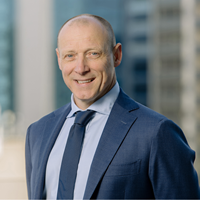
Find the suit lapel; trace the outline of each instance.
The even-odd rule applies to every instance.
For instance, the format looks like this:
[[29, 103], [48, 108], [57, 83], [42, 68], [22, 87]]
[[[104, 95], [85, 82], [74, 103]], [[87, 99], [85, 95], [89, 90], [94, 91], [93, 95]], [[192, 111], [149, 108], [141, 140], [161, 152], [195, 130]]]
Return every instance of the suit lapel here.
[[[136, 109], [138, 109], [138, 105], [121, 91], [117, 100], [113, 107], [103, 132], [96, 151], [91, 167], [84, 196], [84, 199], [89, 199], [91, 198], [94, 191], [113, 158], [115, 154], [116, 153], [127, 134], [130, 128], [133, 124], [137, 118], [137, 116], [133, 113], [135, 112], [129, 112]], [[129, 116], [132, 115], [132, 117]]]
[[35, 188], [33, 194], [36, 194], [35, 198], [37, 199], [42, 198], [44, 190], [45, 178], [45, 174], [46, 166], [48, 159], [50, 153], [56, 140], [59, 133], [66, 119], [66, 117], [70, 111], [71, 110], [71, 106], [69, 104], [61, 113], [57, 114], [56, 114], [46, 122], [45, 127], [43, 132], [43, 136], [40, 148], [40, 159], [38, 159], [38, 170], [37, 177], [33, 180], [37, 181], [34, 184]]

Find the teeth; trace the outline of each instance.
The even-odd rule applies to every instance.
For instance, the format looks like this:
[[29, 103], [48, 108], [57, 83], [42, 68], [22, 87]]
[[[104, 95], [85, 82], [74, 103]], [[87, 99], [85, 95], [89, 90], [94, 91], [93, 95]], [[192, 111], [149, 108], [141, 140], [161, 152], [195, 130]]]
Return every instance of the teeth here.
[[91, 82], [93, 80], [87, 80], [85, 81], [77, 81], [79, 84]]

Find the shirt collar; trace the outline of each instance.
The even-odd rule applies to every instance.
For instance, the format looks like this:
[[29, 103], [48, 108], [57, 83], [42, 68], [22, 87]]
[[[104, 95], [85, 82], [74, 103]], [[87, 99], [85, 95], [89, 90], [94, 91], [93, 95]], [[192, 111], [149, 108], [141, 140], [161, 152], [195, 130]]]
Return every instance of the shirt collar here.
[[[112, 108], [118, 96], [120, 90], [118, 82], [116, 82], [115, 86], [107, 93], [102, 97], [87, 108], [87, 110], [93, 110], [97, 112], [102, 114], [109, 115]], [[73, 97], [73, 93], [71, 96], [71, 110], [67, 117], [68, 118], [73, 117], [76, 112], [78, 111], [82, 111], [81, 109], [77, 107], [75, 103]]]

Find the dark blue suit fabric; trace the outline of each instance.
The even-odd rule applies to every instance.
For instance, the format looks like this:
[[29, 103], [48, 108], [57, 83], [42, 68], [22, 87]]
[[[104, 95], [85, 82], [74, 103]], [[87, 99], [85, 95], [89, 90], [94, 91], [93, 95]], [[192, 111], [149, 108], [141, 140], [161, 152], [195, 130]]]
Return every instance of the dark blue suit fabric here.
[[[131, 99], [121, 90], [119, 95], [113, 107], [101, 137], [91, 166], [84, 196], [84, 199], [195, 199], [200, 198], [200, 192], [197, 174], [193, 166], [195, 157], [195, 153], [189, 146], [184, 135], [179, 127], [167, 118], [136, 102]], [[45, 198], [45, 171], [49, 155], [53, 147], [57, 137], [67, 116], [71, 109], [70, 104], [67, 105], [49, 114], [33, 124], [28, 128], [26, 140], [26, 166], [28, 195], [30, 199], [40, 199]]]

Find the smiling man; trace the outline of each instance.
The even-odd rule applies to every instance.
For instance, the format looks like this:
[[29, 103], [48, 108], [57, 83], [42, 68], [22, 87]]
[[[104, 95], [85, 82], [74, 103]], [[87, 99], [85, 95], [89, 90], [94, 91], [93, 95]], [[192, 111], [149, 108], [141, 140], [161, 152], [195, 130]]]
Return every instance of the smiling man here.
[[74, 100], [77, 106], [83, 110], [89, 107], [93, 103], [103, 96], [112, 89], [116, 82], [115, 69], [120, 63], [122, 58], [121, 46], [122, 45], [118, 43], [117, 45], [113, 42], [112, 35], [107, 31], [105, 26], [101, 22], [94, 18], [89, 17], [81, 18], [79, 16], [79, 19], [75, 18], [68, 22], [61, 30], [59, 34], [58, 41], [58, 48], [56, 49], [58, 60], [59, 66], [62, 72], [65, 83], [72, 92], [74, 96]]
[[167, 118], [134, 101], [125, 94], [119, 86], [116, 80], [115, 69], [122, 61], [122, 51], [121, 44], [115, 42], [115, 37], [111, 25], [104, 19], [98, 16], [83, 14], [68, 20], [61, 28], [58, 34], [58, 46], [56, 50], [59, 66], [65, 83], [72, 92], [71, 102], [34, 123], [28, 128], [26, 140], [26, 164], [27, 184], [29, 199], [156, 199], [193, 199], [200, 198], [200, 193], [197, 174], [193, 166], [195, 152], [191, 150], [181, 129]]

